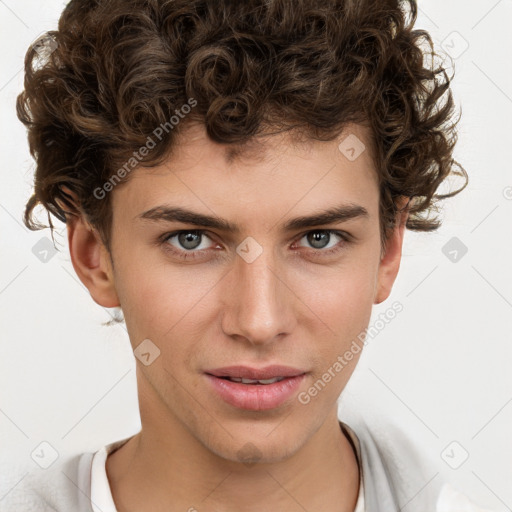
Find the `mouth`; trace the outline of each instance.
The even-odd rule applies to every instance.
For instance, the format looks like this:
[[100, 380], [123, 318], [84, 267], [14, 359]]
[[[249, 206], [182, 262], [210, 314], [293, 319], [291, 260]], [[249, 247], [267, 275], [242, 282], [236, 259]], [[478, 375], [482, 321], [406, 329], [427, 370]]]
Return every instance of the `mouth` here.
[[[208, 370], [204, 373], [220, 378], [249, 380], [256, 381], [261, 381], [286, 378], [298, 376], [305, 373], [307, 371], [292, 367], [280, 365], [272, 365], [262, 368], [257, 368], [239, 365]], [[244, 382], [248, 384], [251, 382]]]
[[259, 369], [243, 366], [234, 366], [205, 371], [205, 374], [215, 394], [231, 406], [241, 409], [256, 411], [264, 411], [278, 408], [288, 402], [297, 391], [307, 372], [296, 368], [274, 365]]

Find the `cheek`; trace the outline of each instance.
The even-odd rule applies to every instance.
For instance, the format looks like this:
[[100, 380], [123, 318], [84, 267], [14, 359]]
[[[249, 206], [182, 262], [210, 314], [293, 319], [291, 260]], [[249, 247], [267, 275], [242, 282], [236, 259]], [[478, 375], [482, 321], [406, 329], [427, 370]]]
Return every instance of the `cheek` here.
[[316, 359], [310, 385], [301, 399], [306, 403], [310, 400], [320, 409], [335, 402], [347, 384], [356, 367], [363, 350], [364, 332], [370, 320], [372, 309], [374, 288], [370, 273], [367, 268], [364, 272], [337, 273], [339, 277], [325, 280], [322, 293], [317, 293], [311, 307], [318, 315], [315, 326], [315, 330], [311, 330], [311, 354], [315, 354]]
[[217, 284], [220, 276], [214, 270], [198, 273], [193, 266], [177, 269], [163, 260], [156, 262], [136, 258], [132, 260], [126, 259], [120, 263], [116, 286], [130, 336], [133, 340], [153, 338], [163, 344], [177, 335], [181, 338], [185, 332], [190, 334], [196, 327], [194, 320], [204, 309], [209, 302], [208, 294]]
[[347, 327], [367, 318], [368, 311], [372, 308], [378, 267], [372, 259], [362, 255], [357, 261], [353, 260], [339, 266], [328, 269], [322, 269], [313, 275], [303, 276], [298, 279], [299, 293], [305, 305], [311, 308], [328, 326], [337, 331], [343, 326]]
[[167, 323], [170, 328], [180, 304], [179, 298], [179, 285], [172, 286], [173, 282], [172, 277], [164, 265], [152, 263], [144, 254], [134, 251], [120, 251], [117, 259], [115, 276], [117, 293], [120, 301], [130, 336], [135, 344], [139, 338], [144, 339], [155, 335], [157, 327]]
[[341, 387], [353, 371], [362, 351], [362, 335], [370, 322], [375, 291], [375, 281], [378, 267], [373, 258], [362, 256], [346, 264], [301, 280], [301, 285], [298, 294], [312, 313], [308, 314], [309, 322], [309, 335], [313, 342], [312, 353], [316, 353], [318, 360], [317, 370], [322, 373], [333, 366], [339, 356], [343, 356], [349, 350], [350, 362], [344, 364], [343, 375], [336, 379], [336, 387]]

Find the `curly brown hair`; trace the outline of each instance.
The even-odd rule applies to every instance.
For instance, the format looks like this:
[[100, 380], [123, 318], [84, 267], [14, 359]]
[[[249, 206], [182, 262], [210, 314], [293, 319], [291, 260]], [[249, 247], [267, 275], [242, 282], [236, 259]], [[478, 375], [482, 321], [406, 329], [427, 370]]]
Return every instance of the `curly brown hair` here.
[[[417, 15], [416, 0], [379, 0], [72, 0], [63, 11], [56, 31], [47, 32], [26, 54], [24, 91], [17, 98], [17, 116], [26, 125], [31, 153], [36, 162], [34, 192], [26, 204], [24, 222], [31, 230], [46, 227], [34, 221], [33, 210], [39, 203], [45, 207], [53, 236], [52, 214], [64, 223], [68, 215], [84, 215], [97, 230], [109, 251], [112, 214], [109, 193], [99, 199], [96, 191], [111, 179], [116, 170], [125, 182], [130, 175], [118, 172], [159, 126], [166, 126], [155, 145], [134, 163], [149, 166], [160, 164], [176, 145], [179, 133], [193, 120], [204, 124], [209, 138], [233, 148], [232, 156], [269, 131], [296, 133], [317, 140], [334, 140], [348, 123], [359, 123], [370, 127], [372, 152], [380, 184], [380, 222], [383, 242], [395, 223], [398, 197], [409, 196], [407, 229], [426, 231], [437, 229], [442, 221], [432, 216], [438, 200], [455, 195], [467, 185], [467, 173], [451, 156], [457, 138], [450, 78], [442, 65], [434, 66], [436, 54], [429, 32], [413, 28]], [[436, 195], [439, 186], [450, 174], [465, 178], [460, 189]], [[170, 125], [168, 121], [193, 99], [194, 105], [180, 123]]]

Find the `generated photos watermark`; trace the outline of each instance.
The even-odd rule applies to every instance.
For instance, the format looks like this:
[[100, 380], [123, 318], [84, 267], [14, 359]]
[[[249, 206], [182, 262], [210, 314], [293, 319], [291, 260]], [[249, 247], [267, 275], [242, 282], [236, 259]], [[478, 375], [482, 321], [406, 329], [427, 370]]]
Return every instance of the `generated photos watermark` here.
[[338, 356], [336, 360], [308, 390], [299, 393], [298, 399], [301, 404], [306, 405], [323, 390], [332, 379], [343, 370], [362, 349], [362, 347], [367, 345], [370, 339], [375, 337], [403, 310], [403, 306], [399, 301], [395, 301], [385, 312], [379, 314], [378, 318], [367, 328], [358, 335], [357, 338], [352, 340], [350, 347], [343, 354]]

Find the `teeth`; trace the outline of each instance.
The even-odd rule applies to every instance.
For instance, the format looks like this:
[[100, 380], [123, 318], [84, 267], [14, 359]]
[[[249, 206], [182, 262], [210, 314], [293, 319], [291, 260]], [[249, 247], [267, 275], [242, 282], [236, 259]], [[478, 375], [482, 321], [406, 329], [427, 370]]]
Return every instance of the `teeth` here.
[[244, 384], [255, 384], [259, 382], [258, 380], [257, 380], [242, 378], [241, 381]]
[[264, 384], [269, 384], [283, 380], [283, 377], [276, 377], [276, 378], [261, 380], [258, 381], [259, 383]]
[[243, 378], [228, 377], [228, 380], [230, 380], [234, 382], [246, 384], [261, 384], [265, 385], [270, 384], [277, 382], [278, 382], [284, 379], [284, 377], [277, 377], [269, 379], [261, 379], [259, 380]]

